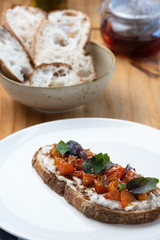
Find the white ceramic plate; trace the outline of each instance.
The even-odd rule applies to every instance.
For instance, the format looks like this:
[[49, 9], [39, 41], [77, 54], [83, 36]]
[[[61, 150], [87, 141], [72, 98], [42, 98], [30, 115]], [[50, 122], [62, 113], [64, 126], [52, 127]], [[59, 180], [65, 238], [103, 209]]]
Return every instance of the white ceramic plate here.
[[34, 153], [40, 146], [57, 142], [61, 139], [65, 141], [72, 139], [79, 142], [86, 148], [90, 148], [94, 153], [103, 152], [107, 152], [110, 156], [112, 161], [125, 166], [128, 162], [129, 163], [145, 176], [156, 177], [160, 179], [160, 131], [143, 125], [125, 121], [109, 119], [89, 118], [73, 119], [49, 122], [31, 127], [18, 132], [8, 137], [0, 142], [0, 227], [8, 231], [13, 234], [32, 240], [89, 240], [87, 239], [97, 240], [106, 238], [112, 240], [122, 240], [126, 239], [133, 240], [160, 240], [160, 219], [154, 222], [140, 225], [112, 225], [103, 223], [87, 218], [76, 209], [67, 203], [63, 198], [52, 191], [44, 184], [31, 166], [31, 160]]

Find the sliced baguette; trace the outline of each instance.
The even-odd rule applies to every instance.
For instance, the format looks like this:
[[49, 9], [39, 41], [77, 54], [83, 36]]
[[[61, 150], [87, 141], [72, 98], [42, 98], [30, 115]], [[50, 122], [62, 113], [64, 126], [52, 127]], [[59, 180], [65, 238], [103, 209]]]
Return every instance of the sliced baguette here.
[[[72, 181], [65, 177], [61, 177], [56, 169], [54, 165], [54, 158], [50, 156], [50, 152], [53, 146], [54, 145], [49, 145], [39, 149], [35, 154], [32, 160], [32, 165], [35, 169], [45, 184], [46, 184], [53, 190], [64, 197], [67, 201], [69, 203], [75, 207], [79, 210], [85, 215], [90, 218], [92, 218], [102, 222], [117, 224], [139, 224], [153, 221], [160, 217], [160, 207], [156, 207], [155, 209], [151, 209], [138, 211], [126, 211], [122, 209], [113, 210], [91, 201], [92, 200], [88, 199], [79, 189], [81, 188], [73, 189], [75, 188], [70, 186], [73, 185], [69, 182]], [[160, 195], [159, 188], [155, 194]]]
[[58, 28], [65, 32], [69, 38], [71, 38], [75, 41], [77, 46], [82, 49], [83, 49], [88, 41], [90, 36], [91, 26], [90, 18], [85, 14], [79, 11], [73, 10], [62, 10], [58, 11], [54, 11], [50, 13], [49, 12], [48, 18], [52, 23], [54, 27]]
[[73, 71], [71, 66], [66, 64], [60, 63], [52, 63], [50, 64], [42, 64], [35, 68], [35, 69], [31, 75], [30, 76], [30, 81], [32, 86], [45, 87], [62, 87], [80, 84], [82, 83], [80, 76]]
[[31, 7], [32, 6], [13, 5], [15, 6], [9, 8], [5, 11], [4, 12], [2, 16], [2, 24], [10, 31], [16, 35], [16, 36], [21, 42], [24, 46], [28, 52], [31, 58], [33, 57], [33, 45], [35, 34], [39, 25], [40, 24], [42, 20], [46, 19], [46, 13], [37, 8]]
[[49, 60], [50, 58], [52, 62], [52, 55], [61, 54], [65, 53], [66, 52], [70, 52], [70, 53], [78, 47], [78, 46], [77, 42], [70, 37], [68, 37], [66, 33], [59, 28], [55, 26], [52, 22], [46, 20], [42, 22], [38, 29], [35, 39], [34, 52], [34, 60], [37, 66], [38, 65]]
[[1, 26], [0, 27], [0, 66], [2, 71], [4, 75], [14, 80], [25, 84], [29, 84], [28, 79], [29, 79], [29, 75], [32, 73], [33, 69], [32, 64], [31, 66], [30, 60], [28, 55], [25, 51], [23, 47], [20, 43], [8, 30]]
[[92, 81], [96, 76], [96, 72], [92, 57], [89, 55], [85, 55], [82, 50], [82, 49], [78, 47], [77, 42], [72, 38], [68, 37], [66, 33], [60, 29], [59, 28], [55, 28], [52, 22], [47, 21], [43, 21], [40, 25], [36, 34], [35, 40], [34, 51], [34, 61], [36, 65], [40, 65], [41, 63], [45, 63], [60, 62], [68, 64], [72, 66], [73, 70], [81, 76], [82, 80], [86, 82], [88, 81]]

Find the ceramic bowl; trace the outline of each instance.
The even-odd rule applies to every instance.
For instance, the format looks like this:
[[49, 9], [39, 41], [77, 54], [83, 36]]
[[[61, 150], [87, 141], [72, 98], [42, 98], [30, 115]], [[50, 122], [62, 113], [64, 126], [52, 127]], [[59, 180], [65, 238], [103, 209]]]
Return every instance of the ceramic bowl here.
[[92, 81], [77, 85], [72, 86], [51, 88], [43, 87], [27, 86], [20, 83], [14, 81], [8, 78], [1, 74], [0, 75], [0, 82], [7, 93], [17, 101], [23, 104], [33, 108], [41, 111], [52, 112], [63, 112], [71, 110], [90, 101], [99, 95], [106, 87], [113, 73], [115, 65], [115, 58], [111, 51], [105, 47], [92, 42], [87, 45], [88, 52], [92, 55], [94, 60], [97, 73], [97, 78]]

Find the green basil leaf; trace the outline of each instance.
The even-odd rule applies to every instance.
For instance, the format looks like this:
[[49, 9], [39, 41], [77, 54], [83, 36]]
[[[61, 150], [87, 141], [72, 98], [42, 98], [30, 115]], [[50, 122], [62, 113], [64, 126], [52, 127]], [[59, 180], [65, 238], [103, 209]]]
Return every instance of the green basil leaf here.
[[56, 147], [56, 151], [61, 154], [62, 154], [62, 156], [67, 152], [69, 151], [69, 148], [68, 148], [66, 143], [61, 140], [57, 145]]
[[156, 184], [160, 182], [159, 181], [157, 178], [153, 178], [147, 177], [148, 178], [142, 177], [137, 177], [139, 178], [134, 178], [127, 183], [127, 190], [134, 194], [140, 194], [145, 193], [151, 190], [155, 189]]
[[100, 153], [91, 158], [87, 161], [83, 162], [82, 167], [85, 173], [94, 174], [98, 174], [110, 164], [110, 158], [107, 153], [105, 154]]
[[124, 189], [125, 189], [126, 185], [125, 183], [120, 183], [118, 186], [120, 191]]

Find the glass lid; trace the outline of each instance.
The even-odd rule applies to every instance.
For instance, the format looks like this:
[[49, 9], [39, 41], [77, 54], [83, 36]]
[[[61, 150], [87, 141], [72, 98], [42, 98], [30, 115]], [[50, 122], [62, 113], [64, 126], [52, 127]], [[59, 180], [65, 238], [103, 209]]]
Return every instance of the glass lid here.
[[114, 15], [121, 18], [131, 20], [147, 20], [156, 18], [160, 18], [160, 1], [158, 0], [112, 0], [111, 2], [110, 0], [108, 7], [109, 7], [109, 11]]

